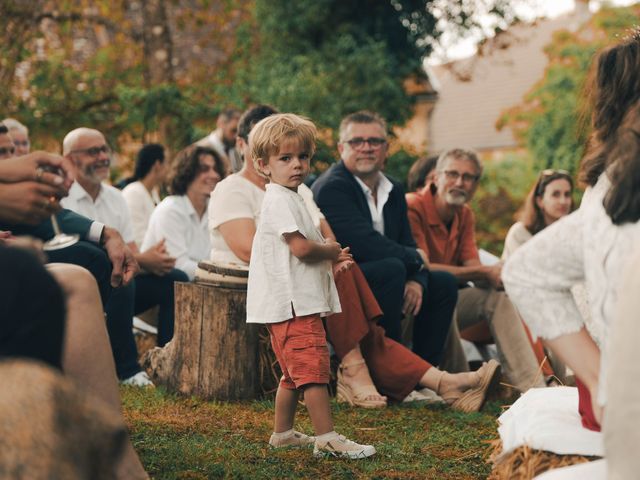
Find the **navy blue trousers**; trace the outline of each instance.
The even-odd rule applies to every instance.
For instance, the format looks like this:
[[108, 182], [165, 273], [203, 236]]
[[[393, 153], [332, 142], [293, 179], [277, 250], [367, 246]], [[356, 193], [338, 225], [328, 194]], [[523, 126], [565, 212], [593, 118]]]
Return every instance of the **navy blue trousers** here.
[[[423, 300], [421, 309], [414, 319], [413, 338], [413, 351], [426, 361], [436, 366], [441, 362], [446, 339], [452, 321], [458, 293], [457, 279], [449, 273], [424, 271], [419, 273], [427, 285], [423, 292]], [[401, 322], [403, 318], [402, 310], [407, 273], [404, 264], [397, 258], [386, 258], [380, 260], [360, 263], [358, 264], [363, 272], [384, 314], [379, 323], [385, 330], [389, 338], [401, 342]]]

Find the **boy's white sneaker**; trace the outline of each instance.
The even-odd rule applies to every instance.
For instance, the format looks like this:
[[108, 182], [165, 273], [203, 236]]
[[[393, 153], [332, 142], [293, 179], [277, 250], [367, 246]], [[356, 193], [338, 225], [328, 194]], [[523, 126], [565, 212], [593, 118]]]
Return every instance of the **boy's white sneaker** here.
[[338, 435], [335, 437], [325, 442], [320, 441], [316, 439], [313, 454], [316, 457], [324, 457], [328, 456], [339, 457], [354, 459], [359, 459], [366, 458], [375, 454], [376, 452], [375, 448], [371, 445], [361, 445], [349, 440], [344, 435]]
[[286, 447], [302, 447], [312, 445], [315, 441], [315, 437], [309, 436], [305, 434], [294, 430], [289, 436], [283, 437], [275, 433], [272, 434], [269, 441], [269, 445], [275, 448]]

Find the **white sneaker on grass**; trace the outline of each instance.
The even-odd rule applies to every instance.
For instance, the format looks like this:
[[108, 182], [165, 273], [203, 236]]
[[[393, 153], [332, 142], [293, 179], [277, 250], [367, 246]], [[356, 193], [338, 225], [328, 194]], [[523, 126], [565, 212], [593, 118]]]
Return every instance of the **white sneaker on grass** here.
[[325, 442], [320, 441], [316, 439], [313, 454], [316, 457], [328, 457], [326, 456], [339, 457], [353, 459], [359, 459], [366, 458], [375, 454], [376, 452], [375, 448], [371, 445], [361, 445], [349, 440], [344, 435], [338, 435], [335, 437]]
[[431, 389], [425, 387], [417, 391], [422, 397], [426, 403], [431, 404], [444, 404], [446, 403], [443, 398], [439, 396], [436, 392]]
[[120, 382], [121, 385], [125, 385], [139, 387], [154, 387], [154, 385], [147, 373], [143, 371], [141, 371], [136, 374], [128, 378], [121, 381]]
[[427, 402], [429, 399], [420, 393], [419, 391], [413, 390], [402, 400], [402, 403], [410, 403], [423, 402]]
[[315, 437], [309, 436], [305, 434], [294, 430], [291, 434], [283, 438], [283, 437], [275, 433], [272, 434], [269, 441], [269, 445], [275, 448], [288, 447], [302, 447], [312, 445], [315, 441]]

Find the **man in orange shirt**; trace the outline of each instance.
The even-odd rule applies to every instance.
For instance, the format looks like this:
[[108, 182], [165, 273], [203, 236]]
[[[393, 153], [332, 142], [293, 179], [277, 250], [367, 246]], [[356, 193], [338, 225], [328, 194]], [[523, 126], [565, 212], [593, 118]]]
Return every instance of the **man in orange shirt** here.
[[[463, 287], [459, 292], [457, 307], [457, 325], [461, 331], [485, 321], [497, 346], [501, 364], [509, 382], [521, 391], [545, 385], [544, 378], [540, 374], [537, 360], [520, 317], [503, 290], [501, 276], [502, 264], [487, 266], [481, 264], [475, 238], [475, 217], [467, 204], [475, 193], [483, 168], [475, 152], [455, 148], [443, 153], [437, 161], [435, 182], [416, 193], [407, 194], [408, 211], [412, 232], [418, 247], [426, 252], [431, 270], [448, 272], [454, 275]], [[471, 282], [473, 286], [466, 286]]]

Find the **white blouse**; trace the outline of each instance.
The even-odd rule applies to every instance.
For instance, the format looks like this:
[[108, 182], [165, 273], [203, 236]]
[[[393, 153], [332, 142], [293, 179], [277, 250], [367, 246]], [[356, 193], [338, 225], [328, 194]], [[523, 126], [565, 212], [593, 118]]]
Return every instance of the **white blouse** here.
[[134, 239], [137, 246], [140, 250], [147, 229], [150, 217], [155, 207], [160, 201], [157, 189], [150, 192], [147, 189], [139, 180], [126, 186], [122, 191], [124, 197], [128, 205], [133, 231]]
[[145, 251], [164, 238], [167, 251], [170, 255], [176, 258], [175, 268], [183, 270], [193, 281], [198, 262], [208, 257], [210, 248], [207, 212], [200, 218], [186, 194], [178, 196], [168, 196], [156, 207], [151, 216], [145, 237], [140, 251]]
[[640, 244], [640, 222], [615, 226], [603, 208], [603, 200], [611, 185], [607, 176], [602, 175], [595, 186], [585, 193], [580, 209], [552, 224], [523, 245], [509, 258], [502, 271], [502, 276], [507, 292], [518, 308], [533, 335], [545, 338], [554, 338], [579, 331], [585, 324], [571, 292], [571, 287], [577, 283], [585, 281], [594, 329], [590, 332], [601, 349], [602, 355], [600, 381], [599, 403], [606, 403], [604, 390], [608, 349], [609, 329], [613, 320], [621, 279], [621, 273], [636, 247]]
[[511, 255], [521, 246], [532, 238], [533, 236], [523, 223], [519, 221], [512, 225], [507, 234], [505, 239], [503, 251], [501, 259], [504, 261]]
[[331, 261], [303, 262], [292, 254], [283, 236], [286, 233], [300, 232], [308, 240], [323, 243], [324, 239], [314, 224], [303, 198], [298, 193], [276, 184], [268, 184], [263, 202], [255, 236], [253, 240], [247, 294], [247, 323], [278, 323], [292, 318], [292, 308], [298, 316], [315, 314], [326, 315], [342, 311], [332, 273]]

